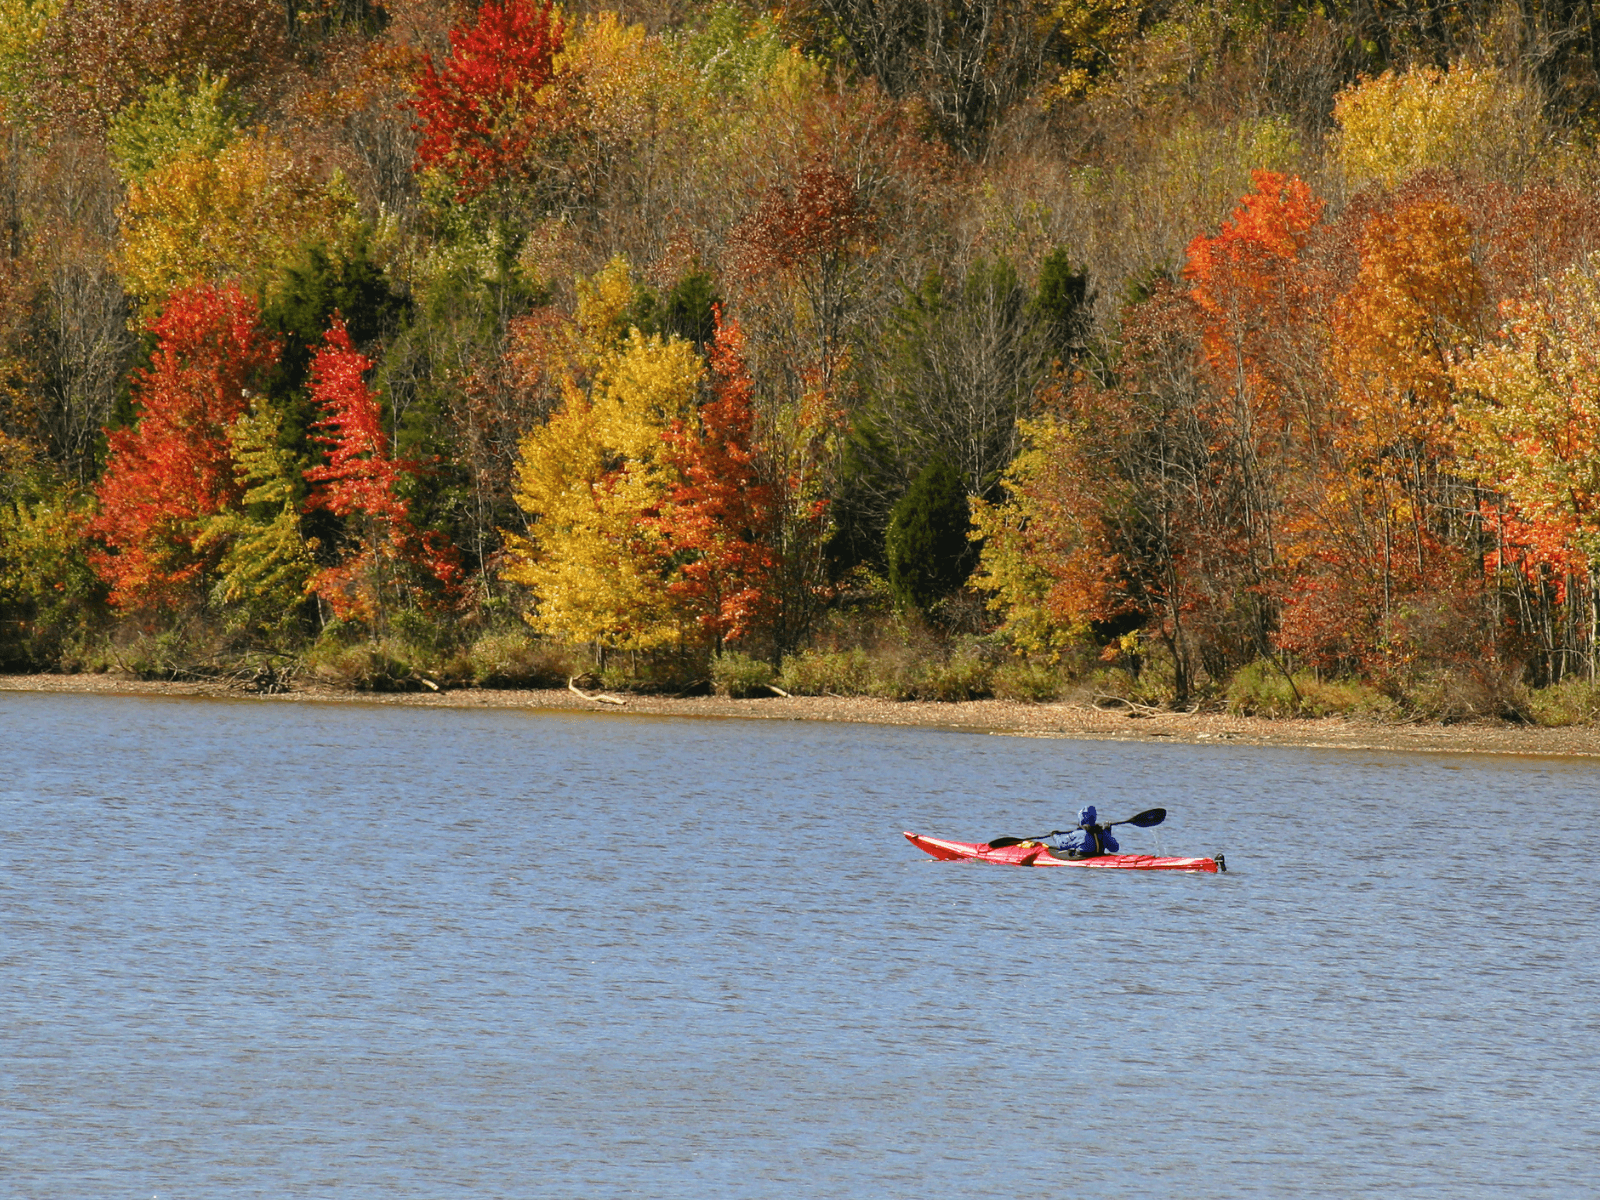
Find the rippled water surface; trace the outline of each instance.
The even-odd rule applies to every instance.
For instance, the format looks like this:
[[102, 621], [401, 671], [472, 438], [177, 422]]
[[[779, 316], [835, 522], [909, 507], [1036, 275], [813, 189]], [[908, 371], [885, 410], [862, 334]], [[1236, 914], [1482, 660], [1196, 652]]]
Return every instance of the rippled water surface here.
[[[1588, 852], [1600, 766], [1551, 760], [1036, 740], [867, 726], [0, 693], [0, 1196], [9, 1197], [863, 1197], [1180, 1194], [1187, 1197], [1590, 1196], [1600, 1137], [1600, 895]], [[1051, 830], [1091, 799], [1116, 817], [1164, 804], [1167, 825], [1125, 835], [1124, 849], [1227, 854], [1232, 874], [1194, 877], [935, 863], [898, 836], [904, 828], [971, 840]]]

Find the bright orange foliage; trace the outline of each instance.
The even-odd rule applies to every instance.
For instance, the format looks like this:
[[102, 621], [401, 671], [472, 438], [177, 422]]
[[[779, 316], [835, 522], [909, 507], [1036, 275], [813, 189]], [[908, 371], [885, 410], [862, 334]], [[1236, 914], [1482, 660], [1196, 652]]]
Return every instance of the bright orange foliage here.
[[762, 480], [754, 441], [753, 387], [743, 356], [744, 337], [736, 322], [724, 322], [719, 311], [716, 335], [710, 353], [713, 399], [698, 409], [694, 425], [678, 420], [665, 433], [671, 463], [683, 481], [673, 488], [657, 522], [673, 556], [685, 556], [667, 590], [686, 605], [699, 625], [717, 644], [741, 640], [768, 617], [773, 604], [772, 577], [778, 563], [772, 546], [777, 530], [777, 507], [773, 489]]
[[1393, 211], [1378, 211], [1363, 229], [1358, 279], [1337, 303], [1333, 368], [1345, 404], [1374, 447], [1397, 438], [1411, 440], [1427, 456], [1447, 456], [1449, 406], [1452, 392], [1449, 370], [1450, 351], [1476, 338], [1486, 292], [1473, 256], [1474, 234], [1463, 211], [1446, 200], [1422, 198]]
[[1189, 245], [1185, 275], [1202, 321], [1202, 351], [1220, 383], [1226, 390], [1246, 389], [1260, 396], [1276, 396], [1282, 387], [1283, 356], [1271, 352], [1287, 327], [1305, 322], [1313, 280], [1301, 256], [1325, 208], [1302, 180], [1263, 170], [1251, 173], [1255, 191], [1244, 197], [1217, 236], [1197, 236]]

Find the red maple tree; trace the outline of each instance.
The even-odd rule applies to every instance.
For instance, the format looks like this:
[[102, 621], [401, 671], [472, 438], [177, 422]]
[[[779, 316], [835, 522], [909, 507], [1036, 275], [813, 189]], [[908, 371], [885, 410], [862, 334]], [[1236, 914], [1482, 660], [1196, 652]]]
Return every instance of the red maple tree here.
[[364, 380], [374, 363], [355, 348], [342, 317], [336, 316], [311, 366], [312, 396], [325, 414], [313, 427], [327, 432], [316, 437], [327, 449], [327, 464], [307, 469], [303, 476], [313, 487], [305, 503], [306, 512], [323, 510], [346, 519], [354, 544], [314, 577], [311, 587], [340, 617], [382, 622], [387, 594], [404, 586], [402, 567], [420, 566], [452, 595], [460, 586], [461, 570], [456, 550], [434, 533], [419, 534], [411, 522], [409, 505], [398, 488], [404, 477], [417, 471], [419, 464], [391, 456], [377, 399]]
[[709, 356], [712, 375], [712, 399], [698, 410], [698, 429], [676, 420], [665, 434], [670, 460], [681, 477], [656, 523], [675, 555], [684, 559], [668, 591], [686, 603], [719, 650], [726, 641], [740, 641], [768, 616], [773, 605], [772, 577], [778, 563], [772, 545], [778, 509], [772, 488], [761, 480], [758, 448], [754, 442], [753, 387], [743, 354], [744, 336], [736, 321], [724, 322], [718, 310], [716, 335]]
[[240, 494], [226, 433], [228, 425], [249, 407], [248, 383], [277, 358], [280, 346], [261, 329], [256, 304], [232, 282], [221, 288], [205, 285], [174, 293], [161, 314], [146, 327], [157, 339], [150, 366], [133, 374], [133, 397], [138, 419], [132, 428], [108, 431], [108, 464], [97, 491], [101, 511], [90, 529], [105, 548], [92, 556], [96, 568], [111, 585], [111, 602], [123, 609], [175, 604], [185, 598], [212, 561], [194, 547], [203, 521], [237, 503]]
[[528, 170], [530, 156], [540, 140], [556, 130], [561, 109], [540, 96], [555, 76], [554, 59], [564, 45], [564, 23], [554, 10], [554, 1], [490, 0], [479, 11], [474, 24], [450, 31], [451, 54], [440, 69], [425, 55], [422, 72], [414, 82], [413, 106], [419, 117], [418, 166], [441, 168], [456, 181], [459, 199], [477, 195], [504, 178]]

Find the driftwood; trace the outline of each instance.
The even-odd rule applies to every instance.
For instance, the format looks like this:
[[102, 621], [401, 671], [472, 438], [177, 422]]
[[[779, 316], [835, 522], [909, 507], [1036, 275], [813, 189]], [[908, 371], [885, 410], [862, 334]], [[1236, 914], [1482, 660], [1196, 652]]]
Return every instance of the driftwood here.
[[626, 704], [626, 699], [601, 692], [597, 692], [593, 694], [586, 693], [577, 687], [575, 681], [577, 676], [569, 677], [568, 689], [575, 694], [586, 700], [622, 706]]
[[1124, 706], [1129, 717], [1142, 717], [1192, 715], [1199, 711], [1199, 705], [1194, 705], [1184, 709], [1172, 709], [1138, 703], [1119, 696], [1102, 693], [1095, 693], [1091, 707], [1101, 710], [1118, 706]]
[[787, 698], [792, 698], [790, 693], [773, 684], [766, 685], [767, 689], [780, 697]]

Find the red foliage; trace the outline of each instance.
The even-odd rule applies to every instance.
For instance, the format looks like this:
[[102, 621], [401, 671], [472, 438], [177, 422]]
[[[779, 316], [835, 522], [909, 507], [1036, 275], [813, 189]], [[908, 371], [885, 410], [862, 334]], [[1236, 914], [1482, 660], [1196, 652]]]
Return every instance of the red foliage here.
[[365, 373], [373, 367], [372, 361], [355, 349], [342, 318], [336, 317], [312, 363], [312, 395], [325, 414], [314, 427], [333, 431], [316, 439], [328, 448], [328, 465], [307, 469], [305, 479], [315, 485], [306, 503], [307, 510], [323, 509], [342, 516], [361, 514], [393, 522], [408, 520], [408, 505], [395, 493], [395, 483], [411, 465], [391, 459], [376, 400], [365, 384]]
[[382, 608], [386, 563], [407, 563], [421, 567], [451, 594], [459, 590], [462, 572], [456, 549], [434, 533], [419, 534], [410, 522], [409, 505], [396, 488], [403, 477], [419, 469], [416, 463], [391, 457], [377, 401], [364, 380], [373, 362], [354, 348], [343, 319], [336, 317], [312, 363], [312, 396], [325, 414], [313, 427], [331, 432], [317, 435], [329, 453], [326, 465], [308, 469], [303, 477], [314, 485], [305, 505], [307, 511], [324, 510], [353, 521], [363, 534], [360, 545], [314, 578], [313, 587], [342, 620], [354, 615], [371, 621]]
[[280, 345], [261, 330], [256, 305], [233, 283], [221, 289], [206, 285], [173, 294], [161, 315], [147, 327], [158, 339], [150, 367], [134, 373], [133, 389], [139, 420], [134, 428], [108, 431], [109, 459], [97, 492], [101, 510], [91, 529], [108, 549], [94, 556], [95, 567], [111, 585], [111, 601], [121, 609], [176, 602], [209, 565], [193, 548], [203, 520], [233, 505], [240, 497], [225, 430], [248, 406], [247, 382], [276, 359]]
[[743, 244], [745, 268], [755, 274], [785, 270], [846, 252], [854, 241], [872, 230], [875, 216], [847, 174], [820, 158], [806, 166], [790, 191], [774, 185], [739, 232], [738, 238]]
[[778, 513], [773, 490], [760, 479], [757, 447], [753, 443], [753, 388], [743, 355], [744, 337], [736, 322], [722, 323], [720, 311], [711, 357], [713, 399], [698, 410], [699, 429], [689, 429], [677, 420], [666, 433], [670, 460], [683, 479], [656, 522], [674, 552], [687, 557], [669, 591], [689, 604], [701, 627], [720, 645], [726, 640], [739, 641], [772, 611], [772, 578], [778, 562], [772, 546]]
[[506, 0], [502, 5], [489, 0], [480, 10], [475, 24], [450, 31], [451, 55], [440, 70], [428, 55], [415, 82], [413, 104], [421, 120], [417, 161], [420, 166], [442, 168], [458, 182], [458, 199], [478, 194], [496, 182], [527, 168], [529, 155], [541, 138], [554, 131], [559, 109], [537, 94], [548, 87], [554, 75], [553, 60], [564, 44], [564, 23], [554, 12], [553, 0]]

